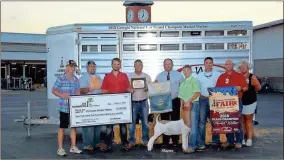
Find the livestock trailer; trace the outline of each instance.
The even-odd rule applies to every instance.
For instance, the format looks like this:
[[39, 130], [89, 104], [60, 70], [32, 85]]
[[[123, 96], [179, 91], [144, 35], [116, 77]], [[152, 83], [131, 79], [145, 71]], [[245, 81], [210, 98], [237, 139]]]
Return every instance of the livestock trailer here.
[[246, 60], [252, 63], [252, 32], [253, 26], [251, 21], [227, 21], [225, 22], [201, 22], [179, 23], [134, 23], [88, 24], [76, 24], [52, 27], [47, 30], [47, 83], [48, 115], [49, 119], [58, 120], [58, 115], [56, 108], [58, 102], [56, 97], [52, 94], [52, 88], [57, 76], [64, 73], [65, 65], [65, 61], [72, 59], [78, 63], [79, 68], [76, 73], [79, 78], [81, 73], [86, 72], [86, 62], [93, 59], [97, 65], [97, 74], [103, 78], [105, 74], [111, 71], [111, 60], [116, 57], [122, 59], [122, 66], [121, 71], [129, 73], [134, 71], [133, 63], [137, 59], [142, 59], [144, 66], [143, 71], [147, 73], [154, 79], [157, 74], [163, 70], [163, 60], [170, 57], [174, 63], [174, 69], [177, 70], [186, 64], [195, 66], [193, 69], [194, 74], [200, 74], [203, 70], [203, 62], [204, 58], [209, 56], [214, 58], [215, 68], [222, 73], [225, 60], [231, 59], [235, 64], [242, 60]]

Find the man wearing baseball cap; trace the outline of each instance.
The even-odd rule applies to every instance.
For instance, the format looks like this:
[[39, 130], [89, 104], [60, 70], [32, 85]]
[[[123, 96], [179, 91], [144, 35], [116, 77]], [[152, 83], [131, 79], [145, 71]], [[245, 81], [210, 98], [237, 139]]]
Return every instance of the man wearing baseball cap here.
[[[64, 74], [57, 77], [57, 79], [53, 87], [52, 92], [55, 96], [59, 97], [59, 102], [57, 108], [59, 112], [60, 118], [59, 116], [60, 124], [60, 125], [58, 133], [58, 147], [57, 154], [60, 156], [68, 156], [63, 148], [63, 144], [64, 134], [65, 129], [69, 127], [69, 111], [68, 102], [69, 96], [74, 95], [80, 95], [80, 91], [79, 80], [74, 74], [75, 71], [77, 66], [76, 62], [73, 60], [68, 60], [66, 63], [66, 70]], [[70, 152], [80, 154], [82, 151], [77, 148], [76, 145], [76, 128], [71, 128], [70, 131], [71, 145]]]
[[[82, 75], [80, 79], [80, 82], [81, 94], [99, 94], [101, 93], [101, 89], [100, 88], [102, 83], [102, 79], [97, 75], [95, 74], [96, 70], [96, 63], [93, 61], [88, 61], [86, 64], [86, 66], [87, 72]], [[82, 134], [83, 146], [83, 150], [89, 151], [93, 151], [95, 146], [99, 143], [100, 138], [101, 126], [85, 126], [87, 127], [82, 127]]]

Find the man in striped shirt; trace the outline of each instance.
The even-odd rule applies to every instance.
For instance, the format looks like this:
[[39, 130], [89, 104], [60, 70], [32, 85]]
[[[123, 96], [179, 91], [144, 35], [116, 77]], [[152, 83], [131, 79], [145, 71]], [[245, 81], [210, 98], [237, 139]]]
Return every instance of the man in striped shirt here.
[[[58, 77], [53, 87], [52, 92], [55, 96], [59, 97], [59, 103], [57, 108], [59, 112], [60, 116], [60, 127], [58, 133], [58, 147], [57, 154], [60, 156], [68, 156], [63, 148], [63, 144], [64, 134], [65, 129], [69, 127], [69, 111], [68, 102], [69, 96], [74, 95], [80, 95], [80, 89], [79, 82], [78, 78], [74, 75], [75, 70], [77, 66], [76, 62], [72, 60], [68, 60], [66, 64], [66, 72], [62, 75], [58, 76]], [[77, 148], [76, 145], [76, 128], [71, 128], [70, 131], [71, 145], [70, 152], [72, 153], [76, 153], [78, 154], [82, 152], [82, 151]]]

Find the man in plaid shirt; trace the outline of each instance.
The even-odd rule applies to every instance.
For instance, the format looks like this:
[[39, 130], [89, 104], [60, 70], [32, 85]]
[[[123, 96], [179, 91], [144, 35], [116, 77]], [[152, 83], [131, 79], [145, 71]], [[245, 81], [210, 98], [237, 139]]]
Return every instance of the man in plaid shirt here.
[[[63, 148], [63, 144], [64, 134], [65, 128], [69, 128], [69, 111], [68, 102], [69, 96], [74, 95], [80, 95], [80, 89], [79, 82], [78, 78], [74, 75], [75, 70], [77, 66], [76, 62], [72, 60], [68, 60], [66, 64], [66, 72], [62, 75], [58, 76], [58, 77], [53, 87], [52, 92], [55, 96], [59, 97], [59, 103], [57, 108], [59, 112], [60, 116], [60, 127], [58, 133], [58, 147], [57, 154], [60, 156], [68, 156]], [[82, 151], [77, 148], [76, 145], [76, 128], [71, 128], [70, 131], [71, 145], [70, 152], [72, 153], [76, 153], [78, 154], [82, 152]]]

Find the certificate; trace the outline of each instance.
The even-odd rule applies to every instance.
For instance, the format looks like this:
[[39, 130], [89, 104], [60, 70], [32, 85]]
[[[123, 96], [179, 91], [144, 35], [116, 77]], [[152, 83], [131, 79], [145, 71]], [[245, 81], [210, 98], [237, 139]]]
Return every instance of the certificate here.
[[146, 78], [131, 78], [131, 87], [134, 89], [145, 89], [146, 87]]
[[132, 123], [132, 112], [131, 93], [120, 93], [118, 94], [108, 94], [94, 95], [74, 96], [70, 96], [69, 105], [70, 127], [75, 127], [90, 126], [110, 124]]

